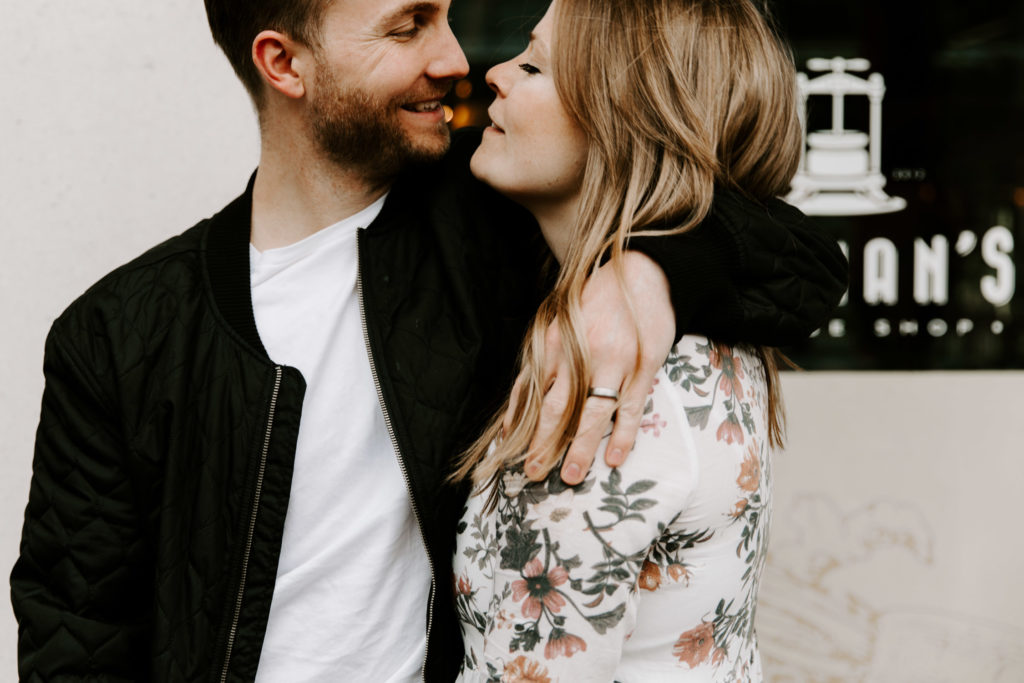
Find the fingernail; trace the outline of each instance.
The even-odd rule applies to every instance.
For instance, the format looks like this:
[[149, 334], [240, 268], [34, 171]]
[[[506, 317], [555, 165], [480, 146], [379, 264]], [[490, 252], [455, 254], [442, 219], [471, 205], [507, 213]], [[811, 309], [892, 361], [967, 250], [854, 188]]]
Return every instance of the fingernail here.
[[616, 467], [622, 464], [623, 460], [623, 454], [621, 449], [615, 447], [610, 453], [607, 458], [607, 461], [610, 466]]
[[579, 465], [572, 463], [566, 467], [562, 477], [568, 482], [575, 482], [579, 480], [581, 472]]

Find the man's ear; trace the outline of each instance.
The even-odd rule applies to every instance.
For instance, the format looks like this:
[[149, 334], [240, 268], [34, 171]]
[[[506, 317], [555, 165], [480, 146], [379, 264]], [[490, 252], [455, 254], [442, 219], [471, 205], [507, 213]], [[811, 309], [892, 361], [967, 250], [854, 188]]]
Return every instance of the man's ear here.
[[252, 45], [252, 60], [267, 86], [292, 99], [299, 99], [307, 93], [304, 79], [307, 75], [305, 67], [311, 60], [308, 48], [277, 31], [265, 30], [256, 36]]

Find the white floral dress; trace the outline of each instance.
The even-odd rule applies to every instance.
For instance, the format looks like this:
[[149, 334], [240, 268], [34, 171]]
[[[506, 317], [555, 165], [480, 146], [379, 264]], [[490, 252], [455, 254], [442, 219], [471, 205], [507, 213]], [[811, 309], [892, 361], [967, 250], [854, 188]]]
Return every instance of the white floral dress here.
[[485, 512], [487, 492], [470, 497], [459, 528], [454, 566], [457, 608], [466, 649], [460, 682], [528, 681], [534, 683], [617, 681], [624, 683], [671, 681], [760, 681], [761, 673], [754, 626], [757, 589], [765, 557], [770, 510], [770, 450], [767, 442], [766, 391], [762, 365], [754, 353], [709, 344], [705, 337], [687, 336], [672, 350], [647, 401], [643, 423], [633, 452], [622, 467], [612, 470], [603, 462], [603, 447], [584, 483], [567, 488], [555, 473], [544, 482], [530, 483], [520, 469], [508, 469], [499, 482], [496, 509]]

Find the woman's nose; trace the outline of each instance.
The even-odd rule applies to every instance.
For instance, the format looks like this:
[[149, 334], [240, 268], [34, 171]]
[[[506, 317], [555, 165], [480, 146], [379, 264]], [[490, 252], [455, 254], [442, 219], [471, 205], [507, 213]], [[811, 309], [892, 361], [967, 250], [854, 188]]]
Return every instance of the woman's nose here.
[[507, 94], [508, 78], [508, 69], [513, 62], [507, 61], [490, 68], [485, 76], [486, 84], [498, 95], [503, 97]]

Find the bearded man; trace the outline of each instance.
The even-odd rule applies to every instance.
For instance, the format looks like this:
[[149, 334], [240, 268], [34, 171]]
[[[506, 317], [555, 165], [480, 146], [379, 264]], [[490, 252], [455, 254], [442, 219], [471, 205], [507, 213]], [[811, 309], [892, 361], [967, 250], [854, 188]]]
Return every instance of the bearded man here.
[[[261, 133], [261, 162], [244, 193], [219, 213], [104, 277], [55, 320], [46, 344], [44, 396], [20, 558], [11, 576], [22, 680], [159, 681], [446, 681], [454, 679], [463, 653], [452, 604], [451, 556], [456, 522], [467, 492], [446, 486], [452, 460], [509, 391], [517, 344], [543, 293], [545, 248], [531, 217], [472, 179], [467, 166], [479, 133], [449, 138], [439, 100], [469, 68], [447, 21], [449, 0], [205, 0], [211, 30], [256, 103]], [[633, 244], [625, 266], [647, 348], [636, 381], [628, 382], [637, 359], [633, 319], [613, 274], [597, 271], [588, 286], [589, 342], [596, 372], [623, 392], [609, 452], [629, 453], [650, 381], [676, 336], [685, 330], [735, 339], [742, 328], [755, 343], [774, 344], [807, 335], [840, 299], [846, 266], [830, 240], [751, 206], [727, 216], [720, 211], [691, 234]], [[589, 402], [561, 474], [569, 485], [582, 481], [613, 408], [597, 398]], [[553, 386], [558, 383], [558, 334], [551, 331], [548, 351]], [[544, 411], [556, 423], [563, 407], [552, 397]]]

